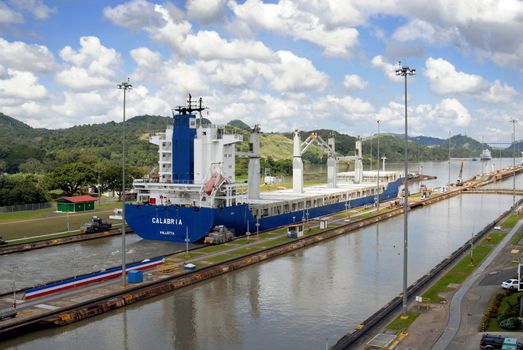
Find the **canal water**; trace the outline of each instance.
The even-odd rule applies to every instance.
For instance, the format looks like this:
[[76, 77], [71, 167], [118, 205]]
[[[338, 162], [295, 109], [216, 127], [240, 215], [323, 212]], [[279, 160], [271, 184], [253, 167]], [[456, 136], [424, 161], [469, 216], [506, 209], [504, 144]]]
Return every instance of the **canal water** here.
[[[396, 217], [386, 221], [284, 256], [212, 279], [138, 304], [68, 326], [38, 332], [0, 343], [0, 348], [15, 349], [45, 349], [74, 348], [146, 349], [324, 349], [327, 339], [330, 345], [397, 295], [402, 289], [403, 217]], [[512, 204], [512, 196], [466, 194], [413, 211], [409, 215], [409, 284], [419, 278]]]
[[[0, 294], [11, 292], [15, 285], [17, 290], [27, 288], [46, 283], [93, 272], [107, 269], [112, 267], [121, 266], [122, 257], [121, 248], [121, 236], [114, 236], [104, 238], [56, 246], [35, 250], [5, 255], [0, 256]], [[185, 249], [185, 243], [150, 241], [143, 240], [137, 235], [129, 233], [126, 237], [126, 262], [131, 263], [141, 261], [145, 259], [174, 253]], [[195, 246], [191, 244], [189, 248]]]

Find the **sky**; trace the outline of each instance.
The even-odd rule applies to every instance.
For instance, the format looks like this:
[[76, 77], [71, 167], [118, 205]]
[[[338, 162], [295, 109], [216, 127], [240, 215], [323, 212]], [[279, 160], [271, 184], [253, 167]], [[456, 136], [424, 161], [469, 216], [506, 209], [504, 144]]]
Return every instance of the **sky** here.
[[[251, 125], [259, 124], [264, 132], [328, 128], [352, 135], [368, 136], [376, 133], [379, 119], [381, 132], [404, 133], [404, 77], [395, 75], [399, 64], [415, 69], [416, 74], [407, 78], [409, 134], [446, 138], [461, 133], [489, 143], [510, 143], [512, 139], [512, 119], [519, 120], [522, 112], [523, 44], [523, 2], [516, 0], [275, 0], [220, 0], [152, 1], [0, 0], [0, 111], [32, 126], [52, 129], [122, 120], [123, 91], [117, 89], [117, 84], [128, 79], [134, 88], [127, 93], [126, 112], [128, 117], [147, 114], [170, 116], [172, 108], [184, 104], [188, 94], [202, 98], [208, 109], [203, 116], [220, 125], [237, 118]], [[523, 127], [516, 125], [516, 139], [522, 139]]]

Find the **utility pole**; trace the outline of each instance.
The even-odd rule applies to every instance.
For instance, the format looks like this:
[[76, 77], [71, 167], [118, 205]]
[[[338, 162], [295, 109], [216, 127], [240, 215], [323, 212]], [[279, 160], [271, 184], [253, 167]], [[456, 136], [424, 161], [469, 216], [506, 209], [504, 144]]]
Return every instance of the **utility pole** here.
[[415, 75], [416, 70], [407, 66], [403, 66], [399, 63], [400, 67], [395, 72], [397, 76], [404, 76], [405, 115], [405, 148], [404, 152], [405, 154], [405, 182], [404, 188], [405, 192], [404, 201], [404, 249], [403, 256], [404, 254], [403, 265], [403, 294], [402, 317], [407, 318], [408, 316], [407, 311], [407, 278], [408, 250], [408, 138], [407, 105], [408, 98], [407, 91], [407, 77]]
[[125, 83], [125, 81], [117, 85], [118, 89], [123, 90], [123, 112], [122, 135], [122, 197], [123, 201], [122, 208], [122, 225], [121, 229], [122, 237], [122, 278], [123, 286], [126, 287], [127, 286], [126, 273], [126, 258], [125, 225], [126, 227], [125, 218], [125, 153], [125, 132], [126, 110], [126, 96], [127, 90], [131, 90], [132, 86], [129, 81], [129, 77]]
[[377, 211], [379, 214], [379, 209], [380, 201], [379, 197], [380, 191], [380, 184], [379, 186], [380, 180], [380, 168], [379, 164], [380, 156], [380, 126], [381, 120], [378, 119], [377, 122], [378, 129], [377, 148], [377, 191], [376, 198], [377, 206]]
[[451, 149], [450, 145], [451, 141], [451, 130], [449, 130], [448, 147], [448, 184], [449, 186], [451, 182], [450, 175], [450, 169]]

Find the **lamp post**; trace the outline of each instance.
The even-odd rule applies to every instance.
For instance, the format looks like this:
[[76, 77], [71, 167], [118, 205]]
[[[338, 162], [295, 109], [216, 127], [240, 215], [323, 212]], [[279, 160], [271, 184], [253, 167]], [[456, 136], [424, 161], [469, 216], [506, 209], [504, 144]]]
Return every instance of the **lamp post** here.
[[126, 109], [126, 95], [127, 91], [132, 89], [132, 84], [131, 86], [130, 81], [129, 77], [128, 80], [121, 83], [117, 85], [118, 89], [123, 90], [123, 112], [122, 135], [122, 197], [123, 201], [122, 208], [122, 225], [121, 229], [122, 237], [122, 278], [123, 286], [126, 287], [127, 286], [126, 275], [126, 262], [125, 221], [125, 131]]
[[515, 204], [515, 191], [516, 177], [515, 158], [515, 148], [516, 144], [515, 139], [515, 126], [517, 121], [516, 119], [512, 119], [511, 121], [513, 125], [513, 207]]
[[404, 76], [405, 114], [405, 151], [405, 176], [404, 187], [405, 191], [404, 202], [404, 249], [403, 256], [404, 254], [403, 265], [403, 295], [402, 316], [407, 318], [407, 281], [408, 235], [408, 134], [407, 111], [407, 77], [410, 76], [415, 75], [416, 70], [406, 66], [400, 66], [395, 72], [397, 76]]
[[451, 131], [449, 130], [448, 147], [448, 185], [450, 185], [450, 168], [451, 150], [450, 146], [451, 138]]
[[377, 211], [379, 214], [379, 208], [380, 202], [379, 198], [380, 188], [379, 184], [380, 182], [380, 168], [379, 164], [380, 156], [380, 126], [381, 120], [378, 119], [377, 122], [378, 129], [377, 146], [377, 195], [376, 193], [377, 202], [376, 200], [377, 206]]

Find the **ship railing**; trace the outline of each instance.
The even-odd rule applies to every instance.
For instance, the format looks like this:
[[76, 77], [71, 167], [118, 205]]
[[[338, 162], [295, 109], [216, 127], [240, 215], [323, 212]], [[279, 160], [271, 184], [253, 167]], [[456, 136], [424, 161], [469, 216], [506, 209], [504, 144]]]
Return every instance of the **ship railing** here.
[[149, 178], [151, 179], [134, 179], [133, 184], [157, 183], [159, 184], [168, 186], [173, 185], [193, 185], [201, 188], [201, 184], [194, 184], [194, 180], [178, 180], [166, 182], [160, 182], [159, 179], [155, 179]]
[[247, 193], [248, 185], [245, 183], [230, 183], [222, 185], [219, 192], [214, 194], [209, 198], [211, 203], [211, 207], [215, 207], [218, 205], [215, 203], [221, 203], [225, 202], [225, 206], [230, 206], [241, 203], [245, 202], [247, 198]]

